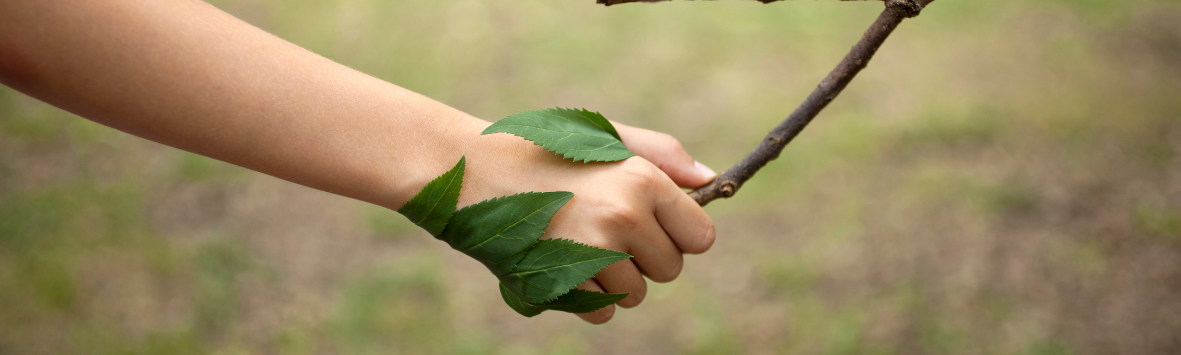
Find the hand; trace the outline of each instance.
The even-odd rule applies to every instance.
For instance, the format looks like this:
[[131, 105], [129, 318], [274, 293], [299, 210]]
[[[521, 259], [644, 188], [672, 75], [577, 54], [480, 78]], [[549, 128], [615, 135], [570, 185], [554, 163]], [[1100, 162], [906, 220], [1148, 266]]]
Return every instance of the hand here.
[[[582, 164], [564, 160], [520, 138], [505, 134], [479, 135], [489, 123], [412, 92], [338, 64], [264, 32], [201, 1], [71, 0], [0, 1], [0, 82], [53, 105], [125, 132], [317, 189], [396, 209], [465, 154], [469, 166], [459, 204], [468, 205], [489, 198], [529, 191], [570, 191], [577, 195], [553, 217], [546, 234], [628, 253], [636, 257], [607, 267], [582, 288], [632, 294], [618, 304], [627, 308], [639, 304], [647, 291], [641, 273], [658, 282], [672, 281], [681, 271], [681, 253], [704, 253], [712, 244], [715, 235], [709, 216], [677, 186], [703, 185], [713, 174], [696, 173], [690, 157], [668, 136], [620, 125], [624, 143], [640, 156], [622, 162]], [[610, 320], [614, 306], [582, 317], [595, 324]]]
[[[553, 217], [544, 238], [563, 238], [598, 247], [630, 253], [634, 258], [610, 265], [578, 288], [592, 291], [631, 294], [616, 304], [626, 308], [637, 306], [646, 295], [646, 283], [641, 274], [656, 282], [670, 282], [679, 275], [683, 264], [682, 253], [699, 254], [709, 249], [715, 238], [714, 226], [708, 215], [678, 187], [692, 188], [704, 185], [716, 177], [715, 173], [692, 159], [675, 139], [666, 134], [615, 124], [625, 145], [639, 156], [615, 163], [573, 163], [518, 137], [506, 134], [478, 136], [463, 149], [468, 156], [468, 167], [459, 204], [463, 206], [494, 197], [529, 191], [571, 191], [576, 196]], [[585, 321], [596, 324], [605, 323], [613, 317], [615, 307], [609, 306], [595, 312], [578, 315]]]

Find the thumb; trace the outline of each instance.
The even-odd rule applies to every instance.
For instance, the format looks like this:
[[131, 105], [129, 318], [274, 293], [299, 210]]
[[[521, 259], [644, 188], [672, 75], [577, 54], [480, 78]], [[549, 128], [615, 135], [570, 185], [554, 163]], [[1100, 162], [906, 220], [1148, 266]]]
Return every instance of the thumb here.
[[625, 147], [657, 166], [679, 186], [685, 188], [695, 188], [703, 186], [716, 178], [717, 173], [708, 167], [696, 161], [685, 150], [681, 143], [671, 135], [612, 122], [619, 134]]

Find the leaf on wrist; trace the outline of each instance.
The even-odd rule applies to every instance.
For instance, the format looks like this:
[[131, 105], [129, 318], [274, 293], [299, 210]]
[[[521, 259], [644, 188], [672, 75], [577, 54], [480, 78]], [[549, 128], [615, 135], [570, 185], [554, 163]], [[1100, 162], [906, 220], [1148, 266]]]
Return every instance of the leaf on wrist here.
[[549, 239], [540, 241], [519, 260], [512, 272], [499, 277], [505, 287], [526, 302], [534, 304], [540, 304], [552, 301], [565, 294], [592, 277], [601, 270], [611, 264], [632, 257], [625, 253], [599, 248], [562, 239]]
[[581, 290], [577, 289], [559, 297], [553, 301], [542, 304], [531, 304], [522, 300], [501, 283], [500, 288], [503, 300], [514, 310], [523, 316], [530, 317], [536, 316], [546, 310], [553, 310], [574, 313], [589, 313], [620, 301], [628, 296], [628, 293], [620, 294], [603, 293]]
[[405, 216], [412, 222], [426, 230], [432, 235], [437, 237], [442, 234], [456, 208], [463, 180], [465, 167], [465, 157], [461, 157], [460, 161], [449, 171], [430, 182], [402, 207], [396, 211]]
[[525, 252], [533, 246], [543, 234], [553, 215], [575, 195], [569, 192], [531, 192], [491, 199], [466, 207], [455, 212], [447, 228], [438, 238], [446, 242], [453, 248], [485, 264], [495, 275], [500, 276], [511, 272], [519, 260], [525, 258]]
[[525, 111], [503, 118], [487, 128], [481, 134], [508, 133], [519, 136], [563, 157], [584, 162], [601, 162], [620, 161], [635, 155], [624, 146], [618, 133], [611, 123], [600, 114], [592, 111], [557, 108], [540, 110]]

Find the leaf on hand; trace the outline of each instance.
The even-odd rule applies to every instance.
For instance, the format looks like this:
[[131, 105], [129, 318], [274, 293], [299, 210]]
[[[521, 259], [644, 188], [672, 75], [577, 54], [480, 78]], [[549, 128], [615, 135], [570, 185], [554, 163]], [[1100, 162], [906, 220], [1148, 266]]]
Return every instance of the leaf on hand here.
[[530, 317], [536, 316], [546, 310], [554, 310], [572, 313], [587, 313], [595, 311], [626, 298], [630, 294], [614, 294], [586, 291], [576, 289], [550, 302], [538, 305], [525, 302], [501, 284], [500, 289], [503, 299], [510, 307], [523, 316]]
[[534, 305], [523, 301], [517, 296], [506, 288], [502, 282], [499, 286], [502, 297], [506, 304], [518, 313], [526, 317], [532, 317], [537, 315], [546, 310], [543, 306]]
[[552, 301], [583, 283], [608, 265], [632, 257], [625, 253], [599, 248], [562, 239], [550, 239], [540, 241], [519, 260], [512, 272], [499, 277], [506, 288], [526, 302], [534, 304], [540, 304]]
[[[622, 300], [629, 294], [609, 294], [574, 289], [610, 264], [632, 257], [627, 254], [559, 239], [540, 240], [554, 214], [574, 197], [570, 192], [532, 192], [494, 198], [455, 211], [464, 177], [465, 158], [461, 158], [454, 168], [429, 183], [398, 211], [412, 221], [455, 249], [481, 262], [501, 280], [500, 289], [505, 302], [521, 315], [532, 317], [548, 309], [582, 314], [592, 312]], [[486, 129], [482, 134], [509, 133], [529, 140], [546, 149], [576, 161], [591, 162], [619, 161], [635, 155], [623, 145], [617, 130], [600, 114], [585, 110], [555, 109], [522, 112], [505, 118]]]
[[491, 199], [466, 207], [455, 212], [447, 228], [438, 238], [448, 243], [452, 248], [464, 253], [483, 263], [497, 276], [511, 272], [518, 261], [526, 257], [526, 252], [542, 236], [553, 215], [575, 195], [569, 192], [531, 192]]
[[554, 108], [541, 110], [525, 111], [503, 118], [487, 128], [482, 134], [509, 133], [533, 142], [541, 147], [575, 161], [594, 162], [620, 161], [635, 155], [623, 145], [619, 135], [611, 123], [598, 113], [585, 110]]
[[461, 157], [461, 159], [452, 169], [430, 182], [402, 207], [396, 211], [407, 217], [410, 221], [423, 228], [437, 238], [444, 230], [456, 208], [463, 180], [465, 167], [465, 157]]

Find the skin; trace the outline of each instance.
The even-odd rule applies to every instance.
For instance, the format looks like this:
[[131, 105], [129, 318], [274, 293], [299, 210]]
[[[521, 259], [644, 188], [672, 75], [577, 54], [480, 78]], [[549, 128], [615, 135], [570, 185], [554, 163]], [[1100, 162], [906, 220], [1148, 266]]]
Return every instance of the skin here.
[[[508, 134], [479, 135], [488, 123], [428, 98], [338, 64], [245, 23], [205, 3], [194, 0], [0, 0], [0, 83], [80, 116], [133, 135], [237, 165], [320, 190], [397, 209], [437, 175], [449, 169], [462, 155], [467, 157], [466, 179], [460, 198], [461, 207], [493, 197], [529, 191], [570, 191], [577, 195], [554, 216], [546, 234], [632, 254], [636, 257], [611, 265], [579, 288], [631, 295], [617, 304], [625, 308], [639, 305], [647, 291], [644, 276], [659, 283], [674, 280], [683, 268], [683, 253], [697, 254], [708, 250], [716, 237], [711, 219], [679, 187], [697, 188], [717, 176], [697, 162], [669, 135], [616, 124], [626, 146], [640, 156], [616, 163], [574, 164], [519, 138]], [[612, 319], [614, 305], [579, 317], [598, 325]]]

